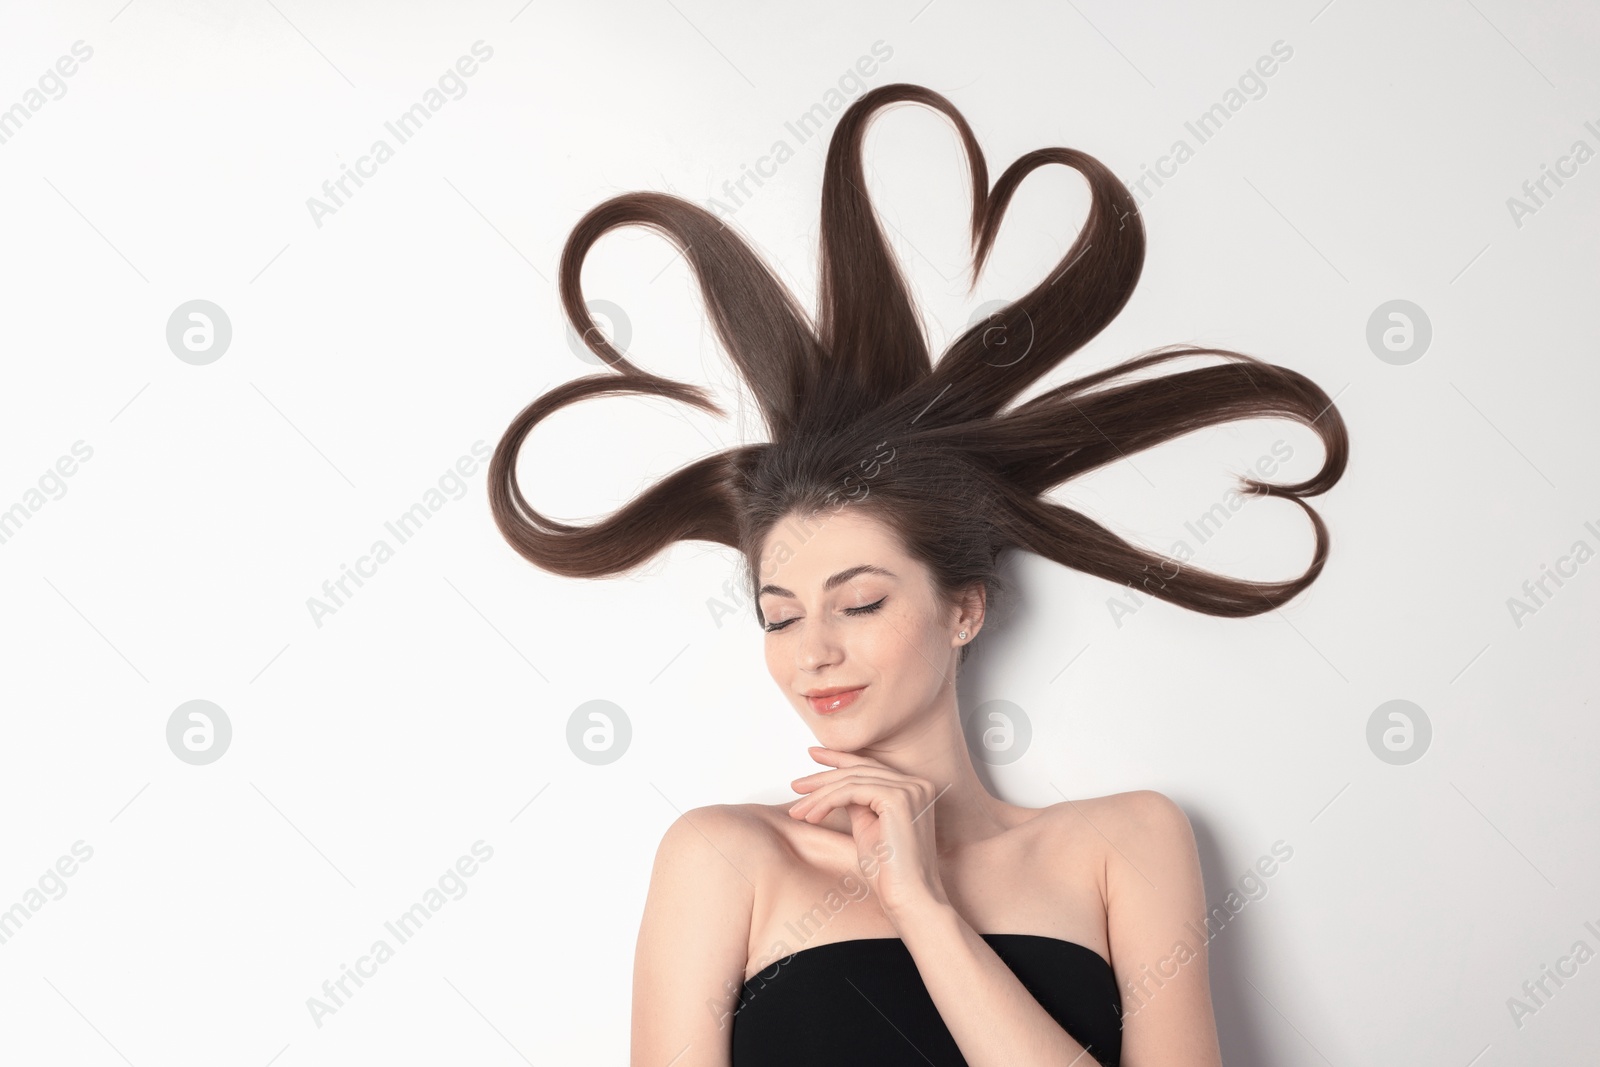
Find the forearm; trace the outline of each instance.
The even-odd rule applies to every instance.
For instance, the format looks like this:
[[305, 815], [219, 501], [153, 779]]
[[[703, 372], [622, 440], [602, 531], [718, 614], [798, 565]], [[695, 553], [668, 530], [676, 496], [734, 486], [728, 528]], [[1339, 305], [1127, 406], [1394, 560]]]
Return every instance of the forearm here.
[[900, 934], [912, 956], [932, 1000], [970, 1067], [1092, 1067], [1094, 1061], [1033, 997], [992, 948], [950, 905], [930, 902], [896, 918]]

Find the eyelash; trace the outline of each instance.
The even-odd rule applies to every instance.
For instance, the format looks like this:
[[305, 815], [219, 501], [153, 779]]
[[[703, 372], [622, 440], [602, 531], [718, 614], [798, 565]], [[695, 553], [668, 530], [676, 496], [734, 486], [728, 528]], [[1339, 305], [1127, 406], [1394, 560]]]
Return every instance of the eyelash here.
[[[873, 613], [880, 609], [887, 598], [881, 598], [876, 602], [869, 605], [844, 609], [846, 614], [853, 615], [864, 615]], [[789, 619], [777, 624], [769, 624], [764, 628], [766, 633], [776, 633], [787, 627], [795, 619]]]

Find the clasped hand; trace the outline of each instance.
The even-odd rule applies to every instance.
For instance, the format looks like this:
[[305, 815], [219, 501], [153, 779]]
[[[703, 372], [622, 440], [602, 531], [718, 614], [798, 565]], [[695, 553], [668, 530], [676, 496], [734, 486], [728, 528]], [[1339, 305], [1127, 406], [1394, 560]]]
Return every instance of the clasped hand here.
[[793, 780], [795, 791], [809, 794], [788, 809], [791, 817], [820, 825], [829, 813], [838, 808], [847, 810], [861, 868], [865, 873], [876, 867], [877, 874], [868, 876], [885, 914], [897, 928], [907, 914], [929, 904], [948, 905], [938, 868], [933, 803], [943, 791], [925, 779], [897, 771], [872, 757], [814, 746], [809, 749], [812, 758], [833, 768]]

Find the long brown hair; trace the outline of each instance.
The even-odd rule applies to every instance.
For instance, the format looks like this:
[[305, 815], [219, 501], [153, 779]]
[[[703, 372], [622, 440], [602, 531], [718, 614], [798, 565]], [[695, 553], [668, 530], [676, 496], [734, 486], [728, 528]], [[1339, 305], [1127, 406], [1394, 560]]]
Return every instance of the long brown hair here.
[[[1294, 371], [1225, 349], [1169, 346], [1054, 388], [1004, 411], [1005, 405], [1109, 325], [1130, 297], [1143, 267], [1145, 239], [1137, 204], [1127, 188], [1095, 158], [1071, 148], [1041, 148], [1016, 159], [990, 190], [983, 153], [961, 113], [939, 93], [911, 84], [889, 84], [867, 92], [843, 113], [829, 145], [822, 190], [819, 315], [814, 325], [764, 261], [714, 214], [680, 197], [647, 191], [614, 196], [583, 215], [569, 236], [560, 261], [560, 298], [573, 327], [610, 370], [562, 383], [527, 405], [512, 421], [495, 450], [488, 474], [491, 509], [500, 532], [519, 554], [547, 571], [595, 579], [629, 572], [678, 539], [714, 542], [740, 550], [753, 601], [763, 544], [780, 521], [847, 505], [862, 508], [898, 533], [910, 555], [928, 565], [942, 601], [952, 606], [978, 582], [993, 596], [1006, 588], [996, 566], [1001, 549], [1022, 549], [1193, 610], [1219, 616], [1253, 616], [1285, 603], [1316, 579], [1328, 555], [1329, 531], [1304, 499], [1331, 489], [1345, 469], [1348, 444], [1343, 420], [1321, 387]], [[570, 403], [615, 394], [656, 395], [724, 415], [702, 388], [642, 371], [604, 337], [586, 306], [579, 279], [586, 252], [604, 233], [627, 224], [649, 227], [672, 239], [697, 277], [710, 320], [760, 408], [771, 441], [729, 449], [682, 466], [604, 519], [584, 528], [549, 519], [529, 505], [516, 482], [515, 463], [525, 436], [543, 419]], [[1086, 178], [1093, 202], [1076, 242], [1042, 283], [954, 340], [934, 364], [908, 290], [864, 190], [860, 142], [876, 111], [902, 101], [933, 107], [955, 124], [966, 150], [972, 185], [972, 289], [996, 238], [1007, 204], [1026, 174], [1047, 163], [1065, 164]], [[1291, 485], [1241, 478], [1243, 494], [1287, 497], [1307, 512], [1317, 539], [1311, 563], [1299, 578], [1277, 582], [1249, 582], [1204, 571], [1135, 545], [1043, 494], [1078, 475], [1203, 426], [1253, 417], [1288, 417], [1312, 427], [1324, 443], [1325, 461], [1315, 476]], [[1169, 360], [1202, 355], [1224, 357], [1224, 363], [1118, 384], [1127, 375]]]

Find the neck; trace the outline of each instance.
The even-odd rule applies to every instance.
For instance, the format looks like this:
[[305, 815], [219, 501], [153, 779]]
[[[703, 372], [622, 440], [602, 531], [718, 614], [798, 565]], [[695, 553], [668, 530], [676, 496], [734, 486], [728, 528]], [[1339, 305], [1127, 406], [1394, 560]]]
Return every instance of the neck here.
[[895, 770], [926, 779], [934, 785], [937, 797], [928, 813], [934, 819], [935, 843], [940, 854], [996, 835], [1013, 825], [1008, 817], [1010, 806], [992, 795], [977, 774], [970, 755], [957, 708], [954, 684], [945, 688], [937, 706], [924, 714], [912, 730], [860, 751]]

